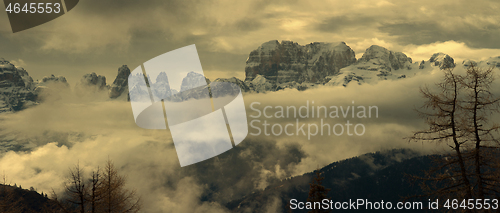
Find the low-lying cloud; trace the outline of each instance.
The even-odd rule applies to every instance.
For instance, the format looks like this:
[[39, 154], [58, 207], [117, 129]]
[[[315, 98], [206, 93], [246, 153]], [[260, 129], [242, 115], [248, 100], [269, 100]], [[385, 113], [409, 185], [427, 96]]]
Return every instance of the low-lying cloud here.
[[[425, 153], [441, 151], [442, 147], [431, 144], [410, 143], [402, 138], [410, 136], [413, 131], [426, 127], [422, 119], [418, 117], [414, 109], [422, 105], [423, 101], [419, 93], [419, 86], [431, 85], [442, 77], [441, 71], [436, 69], [425, 72], [409, 71], [406, 79], [381, 81], [373, 85], [366, 84], [362, 85], [351, 84], [346, 87], [331, 87], [323, 86], [305, 91], [287, 90], [262, 94], [244, 94], [249, 122], [256, 118], [249, 117], [257, 112], [249, 107], [252, 102], [261, 102], [260, 111], [266, 106], [302, 106], [313, 101], [316, 106], [378, 106], [378, 117], [364, 118], [324, 118], [331, 123], [362, 123], [366, 128], [364, 135], [318, 136], [288, 136], [284, 134], [277, 136], [248, 136], [241, 144], [221, 155], [194, 165], [181, 168], [169, 132], [164, 130], [147, 130], [136, 127], [129, 102], [117, 101], [82, 99], [67, 92], [34, 107], [12, 114], [2, 115], [0, 127], [2, 140], [30, 148], [32, 151], [11, 151], [1, 154], [0, 168], [6, 175], [9, 181], [25, 188], [32, 186], [40, 192], [61, 191], [68, 169], [79, 163], [87, 172], [103, 163], [109, 158], [114, 162], [120, 173], [127, 177], [127, 187], [135, 188], [142, 197], [145, 212], [228, 212], [222, 204], [245, 195], [254, 190], [263, 189], [281, 179], [309, 172], [333, 162], [369, 152], [395, 148], [410, 148]], [[274, 124], [284, 125], [296, 122], [296, 118], [267, 118], [263, 117], [257, 118]], [[300, 123], [319, 124], [319, 118], [300, 118]], [[270, 211], [278, 207], [272, 202], [268, 203]], [[497, 83], [492, 91], [500, 91]], [[457, 70], [464, 70], [459, 65]]]

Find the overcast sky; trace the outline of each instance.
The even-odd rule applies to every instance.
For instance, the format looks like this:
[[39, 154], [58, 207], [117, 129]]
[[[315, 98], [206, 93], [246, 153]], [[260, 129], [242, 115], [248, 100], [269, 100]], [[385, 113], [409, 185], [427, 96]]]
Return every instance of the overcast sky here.
[[43, 25], [13, 34], [5, 12], [0, 21], [0, 56], [26, 68], [35, 81], [51, 74], [66, 76], [72, 85], [85, 74], [93, 72], [107, 77], [108, 83], [112, 83], [120, 66], [126, 64], [132, 69], [144, 62], [163, 53], [191, 44], [196, 44], [205, 73], [210, 78], [236, 76], [243, 79], [245, 62], [249, 52], [268, 40], [291, 40], [303, 45], [316, 41], [329, 42], [345, 41], [356, 53], [357, 58], [361, 57], [365, 49], [374, 43], [395, 51], [402, 51], [415, 60], [428, 59], [432, 53], [440, 51], [450, 54], [459, 64], [465, 57], [477, 60], [500, 55], [500, 43], [498, 37], [500, 33], [500, 2], [495, 0], [470, 1], [466, 0], [412, 0], [402, 1], [398, 0], [318, 1], [295, 0], [291, 1], [278, 0], [274, 1], [257, 0], [239, 1], [225, 0], [221, 1], [207, 0], [203, 1], [163, 0], [140, 1], [130, 0], [113, 1], [83, 0], [67, 14]]

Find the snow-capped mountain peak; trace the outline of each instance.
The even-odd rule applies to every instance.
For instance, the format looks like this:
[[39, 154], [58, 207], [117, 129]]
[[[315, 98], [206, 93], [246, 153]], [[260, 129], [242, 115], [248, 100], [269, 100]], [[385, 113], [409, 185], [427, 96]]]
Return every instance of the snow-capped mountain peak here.
[[36, 96], [33, 91], [33, 80], [23, 68], [17, 67], [8, 61], [0, 57], [0, 112], [10, 112], [17, 111], [32, 105], [36, 104]]

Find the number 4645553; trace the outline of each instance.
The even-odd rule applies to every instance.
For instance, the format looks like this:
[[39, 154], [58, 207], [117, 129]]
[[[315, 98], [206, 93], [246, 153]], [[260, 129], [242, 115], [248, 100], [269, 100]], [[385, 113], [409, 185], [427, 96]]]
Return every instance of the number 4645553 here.
[[60, 13], [61, 11], [61, 4], [59, 3], [30, 3], [26, 3], [22, 5], [18, 3], [11, 4], [13, 3], [9, 3], [6, 8], [7, 13]]

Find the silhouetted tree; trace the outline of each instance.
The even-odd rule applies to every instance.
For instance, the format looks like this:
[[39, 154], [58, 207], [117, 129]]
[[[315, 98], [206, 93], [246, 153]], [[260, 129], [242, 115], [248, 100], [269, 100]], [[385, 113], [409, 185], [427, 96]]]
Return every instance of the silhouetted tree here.
[[99, 167], [93, 171], [90, 178], [85, 178], [82, 169], [77, 165], [74, 169], [70, 169], [68, 181], [65, 184], [65, 192], [63, 200], [58, 200], [54, 192], [54, 199], [59, 202], [59, 207], [63, 209], [66, 212], [72, 212], [76, 209], [78, 212], [105, 213], [114, 213], [137, 212], [140, 210], [140, 199], [136, 196], [135, 191], [130, 191], [125, 188], [125, 180], [124, 176], [119, 175], [112, 162], [108, 160], [103, 171], [101, 171]]
[[[324, 199], [328, 199], [327, 195], [330, 190], [330, 189], [325, 188], [322, 184], [324, 177], [322, 177], [320, 172], [318, 168], [315, 173], [315, 178], [314, 176], [310, 184], [309, 183], [310, 187], [309, 195], [307, 201], [313, 203], [317, 202], [321, 203]], [[311, 213], [319, 213], [330, 212], [329, 210], [325, 210], [316, 208], [308, 212]]]
[[112, 162], [108, 160], [104, 169], [102, 177], [102, 184], [101, 189], [103, 194], [104, 210], [109, 213], [116, 212], [138, 212], [140, 208], [140, 199], [136, 197], [135, 191], [129, 191], [124, 188], [125, 184], [125, 178], [119, 175], [114, 166]]
[[90, 202], [91, 208], [91, 213], [93, 213], [97, 212], [100, 203], [102, 203], [103, 197], [103, 193], [101, 189], [103, 185], [101, 178], [102, 176], [99, 166], [95, 171], [92, 171], [92, 175], [90, 181], [91, 185], [91, 189], [88, 200]]
[[86, 202], [86, 198], [88, 191], [83, 175], [83, 171], [80, 167], [78, 163], [73, 169], [70, 169], [69, 173], [68, 180], [65, 184], [65, 188], [66, 194], [67, 199], [66, 200], [71, 203], [71, 204], [79, 207], [79, 212], [81, 213], [85, 213]]
[[3, 174], [2, 179], [2, 184], [0, 188], [0, 212], [10, 213], [14, 213], [21, 212], [16, 206], [20, 203], [21, 199], [21, 198], [15, 196], [15, 193], [13, 188], [7, 187], [7, 179], [5, 174]]
[[500, 99], [495, 97], [490, 91], [490, 87], [494, 80], [493, 73], [493, 68], [483, 70], [478, 68], [471, 63], [467, 69], [467, 73], [462, 82], [467, 91], [465, 95], [462, 108], [466, 111], [464, 121], [464, 131], [468, 134], [468, 138], [471, 144], [470, 149], [473, 155], [473, 163], [474, 177], [475, 182], [474, 187], [474, 195], [479, 199], [484, 199], [487, 195], [491, 196], [498, 192], [499, 185], [498, 166], [495, 162], [499, 160], [499, 150], [500, 144], [494, 133], [498, 132], [500, 127], [496, 123], [491, 123], [489, 118], [494, 112], [498, 112], [499, 103]]
[[[444, 69], [444, 79], [437, 84], [437, 91], [432, 91], [426, 87], [421, 89], [422, 96], [427, 99], [422, 108], [418, 110], [419, 114], [425, 118], [429, 128], [426, 130], [415, 132], [409, 141], [423, 141], [445, 143], [453, 151], [441, 157], [436, 159], [437, 166], [428, 171], [425, 177], [419, 177], [423, 182], [422, 186], [427, 196], [432, 196], [462, 200], [473, 199], [484, 199], [486, 194], [491, 195], [497, 192], [499, 186], [498, 165], [499, 143], [493, 133], [499, 130], [499, 125], [489, 123], [488, 119], [493, 112], [497, 112], [499, 99], [494, 97], [490, 91], [490, 87], [494, 79], [492, 75], [492, 68], [485, 70], [479, 69], [472, 64], [468, 68], [465, 76], [453, 73], [452, 69]], [[461, 209], [467, 212], [472, 212], [468, 209]]]
[[[458, 197], [465, 199], [472, 198], [472, 189], [469, 178], [469, 173], [466, 167], [466, 161], [469, 156], [465, 156], [464, 145], [466, 141], [464, 131], [460, 128], [461, 122], [460, 114], [462, 114], [459, 102], [460, 93], [463, 89], [463, 85], [461, 85], [462, 77], [453, 73], [451, 69], [444, 69], [444, 78], [441, 82], [437, 84], [438, 92], [431, 92], [428, 87], [421, 88], [422, 95], [427, 99], [423, 106], [423, 110], [418, 111], [420, 115], [426, 118], [426, 122], [429, 126], [429, 129], [416, 132], [409, 140], [420, 141], [427, 141], [431, 142], [444, 143], [452, 149], [452, 152], [445, 157], [437, 160], [438, 166], [430, 170], [427, 175], [422, 179], [425, 181], [423, 187], [425, 192], [429, 195], [438, 197], [453, 194], [463, 194]], [[445, 185], [438, 188], [437, 183]], [[426, 185], [429, 180], [431, 185]]]

